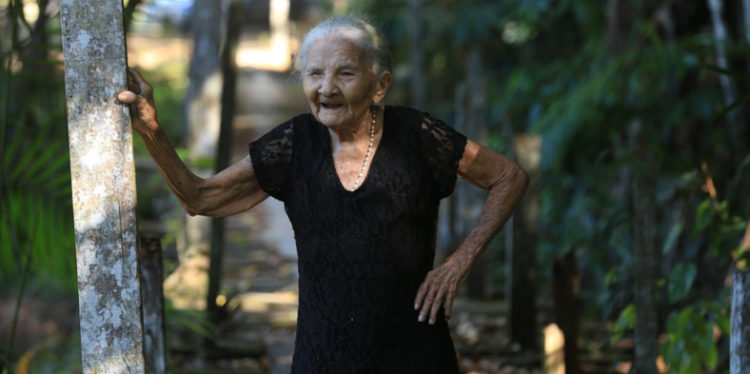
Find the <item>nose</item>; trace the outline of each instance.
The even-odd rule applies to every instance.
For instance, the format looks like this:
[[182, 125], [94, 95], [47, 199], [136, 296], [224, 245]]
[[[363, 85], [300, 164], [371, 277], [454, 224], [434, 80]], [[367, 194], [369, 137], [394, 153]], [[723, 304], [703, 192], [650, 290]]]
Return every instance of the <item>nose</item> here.
[[333, 74], [326, 74], [323, 79], [320, 86], [318, 91], [320, 95], [327, 96], [332, 96], [338, 92], [338, 88], [337, 83]]

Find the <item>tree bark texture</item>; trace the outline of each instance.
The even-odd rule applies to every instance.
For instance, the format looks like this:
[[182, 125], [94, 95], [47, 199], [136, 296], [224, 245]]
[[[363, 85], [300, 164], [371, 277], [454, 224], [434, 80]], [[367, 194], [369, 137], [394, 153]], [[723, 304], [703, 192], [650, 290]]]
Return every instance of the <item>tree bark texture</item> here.
[[126, 108], [116, 102], [115, 95], [126, 87], [126, 54], [123, 27], [123, 10], [121, 0], [62, 0], [61, 12], [72, 187], [77, 265], [82, 363], [83, 373], [144, 373], [143, 339], [136, 228], [136, 195], [130, 121]]
[[163, 288], [163, 274], [161, 241], [157, 238], [142, 238], [140, 250], [140, 265], [142, 285], [143, 320], [145, 332], [144, 344], [146, 372], [150, 374], [166, 374], [166, 343], [164, 317]]
[[[730, 374], [740, 374], [750, 372], [750, 271], [746, 268], [742, 269], [736, 269], [733, 276], [732, 291], [730, 334]], [[744, 236], [740, 244], [740, 248], [746, 250], [750, 250], [750, 223], [748, 223]]]
[[736, 271], [733, 276], [731, 318], [730, 351], [730, 374], [742, 374], [750, 371], [750, 271]]

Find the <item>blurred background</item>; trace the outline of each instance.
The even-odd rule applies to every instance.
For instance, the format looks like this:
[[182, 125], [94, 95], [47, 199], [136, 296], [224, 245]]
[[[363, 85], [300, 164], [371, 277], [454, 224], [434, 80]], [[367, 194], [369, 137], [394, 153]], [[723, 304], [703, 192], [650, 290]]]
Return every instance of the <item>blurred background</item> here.
[[[458, 298], [451, 326], [463, 373], [628, 373], [642, 354], [656, 359], [655, 373], [728, 373], [732, 271], [745, 268], [741, 241], [749, 214], [750, 160], [747, 101], [750, 66], [750, 3], [744, 0], [555, 1], [546, 0], [128, 0], [124, 4], [129, 66], [137, 67], [154, 86], [160, 121], [182, 158], [198, 173], [207, 175], [246, 155], [248, 143], [295, 114], [308, 111], [300, 83], [291, 71], [291, 58], [306, 30], [326, 17], [354, 12], [368, 17], [385, 32], [394, 57], [394, 83], [385, 103], [414, 106], [446, 121], [473, 139], [515, 159], [531, 175], [531, 186], [513, 219], [483, 254]], [[59, 5], [57, 0], [0, 0], [0, 337], [0, 373], [81, 373], [77, 290]], [[138, 136], [134, 136], [140, 235], [158, 239], [162, 255], [168, 373], [289, 373], [297, 307], [296, 256], [292, 233], [280, 202], [270, 199], [254, 210], [219, 221], [187, 217], [162, 180]], [[458, 245], [480, 210], [485, 193], [459, 180], [455, 193], [441, 205], [438, 262]]]

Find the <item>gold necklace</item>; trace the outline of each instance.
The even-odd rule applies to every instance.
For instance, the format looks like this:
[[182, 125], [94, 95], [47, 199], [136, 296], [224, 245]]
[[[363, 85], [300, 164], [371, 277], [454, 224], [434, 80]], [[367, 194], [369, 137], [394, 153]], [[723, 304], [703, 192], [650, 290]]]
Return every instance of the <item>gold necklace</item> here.
[[374, 142], [375, 129], [376, 119], [376, 107], [373, 105], [371, 108], [371, 112], [372, 116], [371, 121], [371, 128], [368, 148], [367, 151], [366, 156], [361, 167], [360, 171], [351, 188], [352, 192], [356, 189], [360, 182], [364, 174], [365, 169], [370, 158]]

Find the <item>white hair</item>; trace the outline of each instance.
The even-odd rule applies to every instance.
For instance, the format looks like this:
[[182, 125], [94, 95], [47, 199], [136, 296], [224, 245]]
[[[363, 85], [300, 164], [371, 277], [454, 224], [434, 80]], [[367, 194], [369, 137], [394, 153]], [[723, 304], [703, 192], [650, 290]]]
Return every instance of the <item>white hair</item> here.
[[352, 40], [358, 47], [363, 49], [373, 64], [375, 69], [376, 75], [379, 76], [385, 71], [392, 72], [391, 60], [391, 56], [385, 39], [375, 26], [362, 18], [350, 15], [330, 18], [318, 24], [306, 33], [301, 44], [299, 51], [295, 56], [294, 61], [294, 67], [297, 73], [301, 73], [307, 63], [306, 59], [310, 46], [322, 38], [333, 35], [342, 36]]

